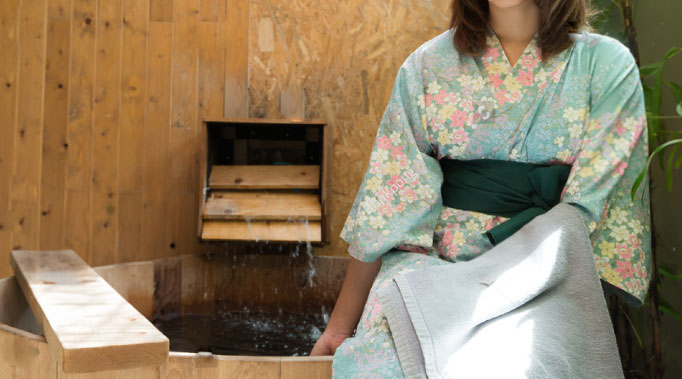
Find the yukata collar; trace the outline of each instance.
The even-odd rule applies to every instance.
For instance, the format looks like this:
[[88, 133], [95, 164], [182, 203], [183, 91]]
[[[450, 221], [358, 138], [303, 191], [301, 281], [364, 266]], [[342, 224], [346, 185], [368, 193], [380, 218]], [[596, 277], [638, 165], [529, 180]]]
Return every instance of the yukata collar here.
[[522, 58], [529, 57], [533, 59], [537, 59], [538, 63], [543, 64], [542, 60], [540, 57], [540, 50], [538, 47], [538, 31], [536, 31], [527, 45], [513, 66], [511, 64], [505, 52], [497, 35], [489, 24], [486, 24], [487, 35], [486, 38], [486, 50], [492, 48], [497, 48], [500, 53], [493, 62], [488, 63], [497, 63], [502, 65], [506, 68], [506, 72], [510, 72], [518, 67]]

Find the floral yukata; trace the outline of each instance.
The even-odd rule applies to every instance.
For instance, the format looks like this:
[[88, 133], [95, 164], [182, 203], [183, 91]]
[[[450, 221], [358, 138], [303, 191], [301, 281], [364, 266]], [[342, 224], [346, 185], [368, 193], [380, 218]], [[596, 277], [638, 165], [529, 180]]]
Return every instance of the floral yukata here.
[[408, 57], [399, 70], [388, 105], [379, 126], [366, 173], [340, 235], [349, 245], [349, 254], [362, 261], [371, 262], [382, 256], [382, 266], [370, 292], [354, 337], [346, 339], [334, 354], [333, 371], [335, 377], [399, 377], [403, 375], [387, 322], [376, 295], [376, 290], [400, 273], [432, 266], [473, 259], [493, 247], [484, 233], [506, 218], [442, 206], [441, 191], [443, 176], [438, 160], [444, 157], [463, 160], [490, 159], [573, 165], [560, 200], [578, 208], [589, 230], [594, 252], [595, 266], [602, 278], [632, 302], [641, 304], [647, 292], [651, 272], [648, 188], [645, 182], [633, 203], [630, 198], [630, 188], [644, 166], [647, 155], [647, 133], [643, 93], [636, 64], [629, 50], [616, 40], [602, 35], [587, 33], [571, 35], [572, 46], [546, 61], [541, 60], [535, 36], [514, 65], [510, 65], [496, 35], [491, 30], [483, 56], [471, 57], [458, 54], [452, 43], [452, 29], [423, 44]]

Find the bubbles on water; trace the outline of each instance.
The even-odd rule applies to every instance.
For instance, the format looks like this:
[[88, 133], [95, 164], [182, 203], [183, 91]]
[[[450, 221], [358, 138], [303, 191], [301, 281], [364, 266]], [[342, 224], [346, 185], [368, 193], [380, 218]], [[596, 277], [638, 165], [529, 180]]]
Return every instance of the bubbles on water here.
[[320, 337], [322, 333], [319, 328], [318, 328], [314, 326], [310, 329], [310, 335], [309, 335], [311, 339], [316, 340]]
[[202, 352], [225, 355], [248, 355], [293, 356], [308, 355], [314, 344], [322, 333], [326, 324], [324, 320], [325, 308], [321, 312], [310, 309], [302, 313], [285, 312], [281, 307], [276, 311], [266, 312], [261, 310], [244, 307], [240, 310], [231, 311], [218, 310], [215, 315], [184, 315], [166, 320], [155, 320], [154, 325], [169, 337], [171, 351]]

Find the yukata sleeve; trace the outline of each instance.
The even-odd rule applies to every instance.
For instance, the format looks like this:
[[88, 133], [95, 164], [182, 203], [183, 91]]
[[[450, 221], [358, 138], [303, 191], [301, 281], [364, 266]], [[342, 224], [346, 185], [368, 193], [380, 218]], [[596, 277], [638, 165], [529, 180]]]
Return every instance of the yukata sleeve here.
[[433, 156], [433, 151], [426, 125], [423, 85], [418, 55], [413, 52], [402, 65], [397, 74], [389, 101], [379, 125], [368, 163], [367, 169], [339, 237], [349, 244], [348, 253], [360, 261], [373, 262], [386, 252], [396, 247], [425, 253], [432, 248], [434, 231], [440, 214], [442, 200], [440, 192], [443, 179], [439, 163]]
[[648, 154], [648, 141], [643, 91], [637, 66], [629, 50], [614, 40], [601, 40], [594, 48], [595, 53], [589, 65], [592, 73], [590, 108], [587, 112], [587, 125], [582, 147], [575, 160], [561, 199], [578, 207], [587, 225], [593, 247], [595, 263], [602, 280], [609, 284], [627, 301], [635, 305], [641, 305], [645, 298], [651, 278], [651, 237], [648, 182], [644, 180], [633, 202], [630, 196], [631, 188], [636, 178], [645, 165]]

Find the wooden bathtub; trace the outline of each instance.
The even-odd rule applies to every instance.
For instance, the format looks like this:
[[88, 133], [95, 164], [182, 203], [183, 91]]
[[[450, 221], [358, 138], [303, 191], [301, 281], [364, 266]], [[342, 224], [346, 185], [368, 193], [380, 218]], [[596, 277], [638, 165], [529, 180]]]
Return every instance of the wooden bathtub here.
[[[256, 309], [274, 309], [281, 307], [290, 311], [305, 311], [323, 306], [330, 311], [338, 294], [348, 262], [346, 258], [316, 257], [313, 264], [315, 271], [311, 286], [309, 280], [309, 265], [303, 254], [295, 259], [289, 255], [232, 253], [200, 256], [192, 255], [149, 261], [119, 264], [93, 268], [101, 276], [143, 315], [151, 320], [171, 314], [203, 313], [211, 314], [218, 303], [239, 309], [245, 306]], [[291, 357], [206, 355], [194, 353], [170, 352], [167, 363], [155, 366], [77, 374], [65, 374], [52, 355], [41, 329], [33, 315], [14, 277], [0, 279], [0, 379], [17, 378], [137, 378], [183, 378], [331, 378], [331, 357]]]

